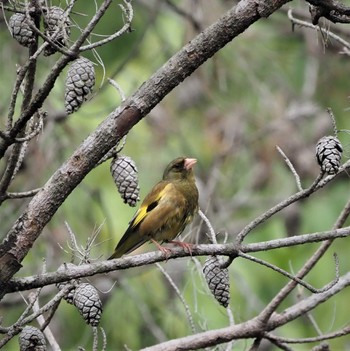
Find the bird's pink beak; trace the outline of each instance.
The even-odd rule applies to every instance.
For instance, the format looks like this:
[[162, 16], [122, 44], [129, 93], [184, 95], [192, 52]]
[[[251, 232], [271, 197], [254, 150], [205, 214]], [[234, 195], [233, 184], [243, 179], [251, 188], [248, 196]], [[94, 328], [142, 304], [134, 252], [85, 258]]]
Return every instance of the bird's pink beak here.
[[189, 170], [196, 164], [197, 160], [193, 158], [186, 158], [184, 162], [184, 166], [186, 170]]

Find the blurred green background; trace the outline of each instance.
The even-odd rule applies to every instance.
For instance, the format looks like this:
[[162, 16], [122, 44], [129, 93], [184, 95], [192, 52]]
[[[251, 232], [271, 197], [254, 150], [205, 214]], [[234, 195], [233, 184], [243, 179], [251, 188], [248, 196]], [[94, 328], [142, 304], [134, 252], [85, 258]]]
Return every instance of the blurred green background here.
[[[255, 24], [202, 66], [171, 93], [144, 119], [130, 131], [122, 153], [131, 157], [138, 167], [142, 198], [160, 178], [166, 164], [175, 157], [185, 155], [197, 158], [196, 173], [202, 211], [206, 213], [217, 233], [219, 242], [231, 242], [240, 230], [257, 216], [297, 191], [295, 179], [276, 149], [279, 145], [293, 163], [306, 188], [320, 172], [313, 153], [319, 137], [334, 133], [326, 108], [331, 107], [336, 117], [338, 129], [349, 129], [349, 82], [346, 73], [350, 67], [348, 56], [340, 54], [342, 47], [326, 35], [320, 35], [313, 30], [292, 26], [287, 17], [287, 8], [294, 8], [297, 18], [309, 19], [305, 2], [293, 1], [269, 18]], [[158, 1], [134, 0], [133, 5], [135, 15], [131, 32], [108, 44], [84, 55], [96, 64], [96, 84], [94, 96], [77, 112], [65, 119], [64, 112], [64, 86], [66, 70], [60, 77], [43, 107], [49, 114], [43, 132], [30, 144], [24, 165], [11, 187], [11, 192], [23, 191], [42, 186], [52, 174], [103, 119], [120, 104], [121, 99], [117, 91], [105, 79], [109, 77], [115, 80], [128, 97], [180, 48], [232, 6], [232, 1]], [[154, 266], [150, 266], [88, 279], [99, 289], [104, 308], [101, 324], [107, 335], [107, 350], [123, 350], [126, 344], [132, 351], [166, 340], [191, 334], [184, 307], [164, 275]], [[42, 234], [25, 260], [18, 276], [26, 276], [40, 273], [45, 258], [48, 271], [55, 271], [59, 265], [71, 259], [67, 222], [82, 246], [98, 229], [99, 233], [92, 251], [92, 261], [105, 259], [111, 254], [136, 209], [123, 204], [110, 174], [109, 161], [91, 172], [67, 199]], [[325, 188], [310, 197], [287, 208], [253, 231], [247, 238], [246, 242], [255, 242], [330, 229], [348, 199], [348, 176], [342, 176]], [[231, 283], [231, 307], [237, 324], [257, 315], [287, 281], [285, 277], [254, 263], [237, 258], [229, 268]], [[184, 296], [192, 314], [197, 332], [229, 325], [226, 312], [212, 297], [201, 274], [200, 263], [204, 263], [205, 257], [196, 260], [188, 258], [162, 264]], [[63, 300], [50, 326], [63, 350], [75, 350], [79, 345], [89, 349], [92, 344], [92, 329], [84, 323], [76, 309]], [[17, 66], [26, 62], [26, 50], [12, 39], [2, 16], [0, 33], [1, 57], [0, 75], [2, 79], [0, 108], [1, 128], [5, 126], [8, 106]], [[349, 324], [348, 293], [343, 292], [311, 313], [323, 334]], [[341, 275], [349, 270], [348, 239], [339, 239], [307, 278], [308, 282], [319, 289], [334, 279], [333, 251], [339, 255]], [[290, 272], [296, 272], [319, 245], [313, 244], [261, 253], [255, 255]], [[123, 21], [118, 2], [114, 3], [94, 32], [92, 42], [121, 28]], [[0, 307], [3, 326], [8, 326], [19, 317], [25, 305], [19, 293], [6, 296]], [[0, 211], [3, 238], [29, 200], [6, 200]], [[280, 336], [300, 338], [318, 335], [308, 318], [302, 318], [275, 332]], [[74, 7], [72, 37], [76, 37], [95, 11], [95, 2], [78, 1]], [[187, 241], [207, 243], [206, 229], [198, 218], [184, 234]], [[59, 55], [39, 58], [36, 86], [37, 90]], [[282, 306], [280, 310], [311, 294], [306, 289], [297, 289]], [[348, 41], [350, 32], [347, 25], [334, 27], [322, 20], [321, 26], [335, 31]], [[330, 341], [331, 350], [344, 350], [350, 347], [345, 337]], [[47, 287], [42, 290], [41, 305], [54, 295], [55, 287]], [[345, 149], [344, 160], [348, 158], [349, 135], [342, 132], [339, 136]], [[252, 340], [235, 342], [232, 350], [248, 350]], [[18, 345], [15, 337], [4, 349], [17, 351]], [[295, 345], [295, 350], [311, 350], [312, 345]], [[136, 253], [154, 249], [153, 245], [144, 245]], [[182, 16], [177, 9], [187, 12], [189, 19]], [[276, 350], [269, 343], [262, 350]], [[53, 1], [56, 6], [65, 4]], [[220, 345], [215, 350], [225, 349]]]

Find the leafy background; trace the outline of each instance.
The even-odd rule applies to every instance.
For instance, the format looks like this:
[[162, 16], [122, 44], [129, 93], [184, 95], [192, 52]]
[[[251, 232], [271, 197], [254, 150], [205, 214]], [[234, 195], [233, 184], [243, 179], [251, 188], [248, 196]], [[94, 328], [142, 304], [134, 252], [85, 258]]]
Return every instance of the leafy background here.
[[[339, 129], [348, 129], [348, 84], [349, 59], [335, 42], [310, 30], [291, 26], [286, 7], [266, 20], [259, 21], [188, 78], [130, 132], [122, 153], [132, 157], [138, 166], [142, 198], [161, 176], [164, 166], [172, 159], [180, 155], [197, 157], [196, 173], [201, 205], [218, 234], [218, 241], [232, 241], [235, 235], [254, 218], [296, 191], [295, 180], [274, 146], [279, 145], [291, 160], [302, 178], [303, 187], [309, 186], [319, 171], [314, 155], [315, 144], [321, 136], [333, 133], [330, 120], [325, 110], [329, 106], [333, 109]], [[49, 112], [44, 132], [30, 148], [28, 158], [10, 191], [27, 190], [41, 186], [79, 144], [122, 100], [117, 91], [105, 81], [107, 76], [113, 78], [128, 96], [173, 54], [198, 33], [191, 22], [176, 13], [168, 1], [133, 1], [135, 16], [132, 32], [92, 53], [88, 56], [95, 64], [97, 83], [94, 97], [69, 119], [64, 117], [64, 75], [60, 78], [44, 107]], [[183, 305], [168, 282], [156, 267], [152, 266], [88, 279], [99, 289], [105, 305], [101, 325], [107, 333], [108, 349], [122, 350], [125, 344], [134, 350], [165, 340], [191, 334]], [[70, 260], [67, 228], [63, 223], [68, 223], [82, 246], [95, 231], [100, 231], [91, 259], [100, 260], [109, 257], [135, 210], [122, 203], [110, 174], [109, 162], [92, 171], [61, 207], [25, 260], [20, 275], [25, 276], [40, 273], [45, 258], [48, 271], [55, 271], [60, 264]], [[247, 243], [330, 229], [348, 198], [348, 176], [341, 178], [310, 198], [289, 207], [248, 235]], [[286, 282], [286, 278], [257, 264], [238, 259], [230, 266], [231, 288], [231, 306], [237, 323], [255, 316]], [[182, 259], [162, 264], [185, 297], [194, 319], [197, 330], [219, 328], [229, 324], [225, 311], [211, 296], [201, 274], [199, 263], [205, 261]], [[2, 18], [0, 35], [1, 51], [0, 114], [3, 128], [17, 66], [26, 61], [26, 51], [12, 39]], [[63, 301], [50, 326], [64, 350], [76, 349], [78, 345], [91, 346], [92, 334], [75, 309]], [[313, 315], [321, 331], [325, 333], [345, 325], [349, 320], [347, 291], [314, 310]], [[289, 271], [296, 272], [318, 245], [314, 244], [260, 253], [255, 255]], [[233, 5], [228, 1], [193, 1], [173, 1], [194, 17], [203, 29]], [[343, 258], [347, 256], [349, 239], [340, 239], [306, 279], [318, 289], [334, 278], [333, 251]], [[27, 199], [5, 201], [0, 215], [3, 237], [26, 205]], [[21, 295], [6, 296], [0, 308], [4, 326], [16, 321], [24, 305]], [[300, 319], [279, 330], [279, 335], [291, 337], [306, 337], [317, 333], [308, 319]], [[97, 29], [95, 34], [108, 34], [122, 25], [117, 1]], [[95, 9], [94, 2], [78, 2], [73, 21], [82, 28]], [[206, 242], [205, 228], [198, 218], [185, 234], [186, 240]], [[41, 58], [38, 68], [38, 84], [42, 82], [57, 56]], [[330, 342], [331, 348], [345, 350], [350, 345], [345, 337]], [[301, 2], [291, 2], [298, 14], [307, 16], [307, 7]], [[292, 302], [310, 293], [298, 288], [288, 301]], [[348, 133], [339, 133], [345, 150], [344, 157], [348, 158]], [[343, 259], [340, 263], [340, 274], [350, 270], [349, 262]], [[246, 350], [250, 345], [242, 341], [234, 345], [235, 350]], [[42, 290], [47, 299], [56, 290], [53, 286]], [[7, 350], [18, 350], [17, 340], [7, 344]], [[350, 36], [350, 30], [345, 26], [340, 28], [345, 39]], [[144, 245], [137, 253], [155, 249], [150, 245]], [[309, 350], [312, 346], [297, 346], [295, 350]]]

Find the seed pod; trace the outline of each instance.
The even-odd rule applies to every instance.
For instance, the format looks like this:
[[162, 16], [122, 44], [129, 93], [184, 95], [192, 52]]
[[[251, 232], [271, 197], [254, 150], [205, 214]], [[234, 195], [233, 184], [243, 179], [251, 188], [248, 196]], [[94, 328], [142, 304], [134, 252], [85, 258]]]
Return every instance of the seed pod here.
[[134, 162], [130, 157], [126, 156], [118, 156], [113, 159], [111, 163], [110, 170], [112, 176], [114, 180], [120, 194], [124, 201], [124, 203], [128, 203], [130, 206], [134, 207], [139, 200], [139, 195], [140, 189], [138, 185], [138, 171], [136, 166]]
[[[53, 6], [48, 8], [44, 16], [44, 34], [50, 38], [54, 36], [55, 37], [53, 40], [56, 45], [63, 47], [67, 44], [70, 33], [70, 27], [71, 23], [68, 17], [64, 16], [64, 10], [57, 6]], [[44, 48], [44, 55], [47, 56], [54, 54], [56, 50], [53, 46], [49, 45]]]
[[25, 326], [19, 335], [19, 341], [20, 351], [46, 351], [47, 349], [46, 344], [46, 340], [43, 333], [37, 328], [32, 326]]
[[11, 31], [11, 35], [23, 46], [28, 47], [33, 43], [35, 39], [34, 34], [27, 21], [26, 16], [25, 14], [19, 13], [15, 13], [10, 17], [9, 22], [9, 27]]
[[93, 88], [95, 84], [95, 71], [93, 65], [91, 61], [85, 58], [77, 58], [71, 65], [68, 71], [66, 80], [65, 85], [65, 105], [66, 113], [70, 114], [79, 109], [84, 101], [86, 101], [88, 97], [92, 92]]
[[[73, 279], [72, 281], [66, 282], [57, 283], [56, 286], [58, 290], [62, 290], [64, 288], [69, 284], [72, 284], [76, 286], [79, 284], [80, 280], [78, 279]], [[63, 298], [70, 304], [73, 304], [73, 299], [76, 287], [75, 289], [75, 287], [67, 293]], [[57, 270], [57, 272], [61, 272], [69, 269], [72, 268], [76, 267], [76, 265], [72, 263], [63, 263]]]
[[73, 304], [76, 306], [86, 323], [94, 327], [98, 325], [101, 317], [102, 311], [102, 303], [100, 299], [97, 291], [91, 284], [87, 283], [81, 283], [76, 287], [73, 299]]
[[328, 174], [336, 174], [340, 166], [341, 157], [342, 155], [343, 149], [340, 142], [337, 137], [331, 136], [323, 136], [318, 142], [316, 146], [316, 156], [318, 163], [320, 166], [322, 171]]
[[206, 280], [211, 291], [215, 298], [222, 306], [226, 308], [229, 304], [230, 298], [230, 287], [228, 270], [227, 268], [223, 269], [220, 268], [220, 263], [219, 259], [215, 256], [211, 256], [206, 259], [203, 268], [203, 272]]

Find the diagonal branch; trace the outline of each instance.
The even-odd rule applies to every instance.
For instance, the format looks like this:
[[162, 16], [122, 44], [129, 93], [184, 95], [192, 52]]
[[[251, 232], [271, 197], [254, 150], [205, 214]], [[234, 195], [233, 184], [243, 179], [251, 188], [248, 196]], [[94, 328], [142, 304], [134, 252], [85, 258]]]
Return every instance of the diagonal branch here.
[[341, 277], [336, 285], [322, 294], [313, 295], [296, 304], [282, 313], [273, 315], [268, 323], [261, 323], [258, 318], [254, 318], [246, 322], [223, 328], [208, 331], [172, 340], [142, 349], [142, 351], [161, 351], [165, 350], [169, 351], [182, 350], [192, 350], [215, 345], [232, 340], [247, 338], [259, 338], [267, 331], [273, 330], [301, 316], [306, 312], [311, 310], [341, 291], [350, 285], [350, 272]]
[[[260, 314], [260, 318], [265, 322], [270, 318], [272, 314], [276, 309], [297, 285], [296, 281], [291, 281], [285, 285]], [[333, 243], [334, 239], [329, 239], [324, 241], [320, 246], [314, 253], [306, 262], [295, 276], [301, 279], [306, 276], [317, 263]], [[348, 201], [338, 218], [333, 228], [341, 228], [344, 224], [350, 213], [350, 201]]]

